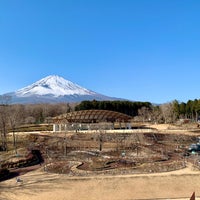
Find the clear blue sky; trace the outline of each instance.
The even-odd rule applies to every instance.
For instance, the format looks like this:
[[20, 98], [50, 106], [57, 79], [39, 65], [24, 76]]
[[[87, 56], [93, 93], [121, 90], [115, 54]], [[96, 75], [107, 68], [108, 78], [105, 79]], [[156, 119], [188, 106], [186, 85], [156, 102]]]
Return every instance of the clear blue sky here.
[[86, 88], [105, 95], [139, 101], [149, 101], [153, 103], [165, 103], [175, 99], [186, 102], [190, 99], [200, 98], [200, 0], [53, 0], [0, 0], [0, 94], [17, 90], [49, 75], [59, 75]]

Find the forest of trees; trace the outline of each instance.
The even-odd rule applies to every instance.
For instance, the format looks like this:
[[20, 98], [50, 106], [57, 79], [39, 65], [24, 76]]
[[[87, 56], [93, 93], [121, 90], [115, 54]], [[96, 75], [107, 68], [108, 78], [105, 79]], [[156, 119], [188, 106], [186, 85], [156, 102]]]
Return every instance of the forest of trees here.
[[140, 102], [122, 101], [98, 101], [95, 100], [91, 101], [83, 101], [78, 105], [75, 108], [76, 111], [81, 110], [94, 109], [98, 109], [115, 111], [119, 112], [132, 116], [137, 116], [138, 114], [138, 110], [142, 108], [143, 107], [150, 109], [152, 105], [148, 102]]
[[200, 98], [199, 100], [195, 99], [196, 100], [190, 100], [186, 103], [182, 102], [180, 104], [177, 100], [173, 101], [173, 110], [176, 115], [176, 118], [190, 119], [194, 121], [197, 121], [200, 115]]
[[57, 116], [61, 114], [69, 112], [73, 110], [74, 110], [74, 104], [65, 103], [53, 104], [17, 104], [13, 105], [9, 104], [9, 98], [5, 96], [0, 96], [0, 150], [6, 150], [7, 148], [7, 133], [12, 131], [13, 135], [13, 146], [15, 146], [15, 134], [17, 127], [18, 127], [25, 124], [34, 124], [47, 123], [49, 118]]
[[[119, 101], [84, 101], [79, 104], [60, 103], [56, 104], [19, 104], [13, 105], [9, 104], [9, 97], [0, 96], [0, 135], [1, 147], [6, 148], [6, 134], [9, 132], [13, 132], [13, 135], [18, 126], [26, 124], [34, 124], [47, 123], [49, 118], [57, 116], [68, 112], [89, 109], [103, 109], [115, 111], [124, 113], [128, 115], [132, 116], [135, 121], [148, 121], [154, 123], [173, 123], [180, 119], [189, 119], [194, 122], [198, 121], [200, 114], [200, 100], [190, 100], [186, 103], [175, 100], [171, 102], [159, 105], [154, 105], [148, 102], [141, 102]], [[15, 143], [15, 141], [12, 142]]]
[[135, 118], [135, 120], [142, 121], [149, 121], [159, 123], [173, 123], [180, 119], [189, 119], [192, 121], [198, 121], [200, 114], [200, 100], [194, 99], [196, 100], [190, 100], [186, 103], [182, 102], [178, 102], [177, 100], [167, 103], [158, 105], [154, 105], [149, 102], [141, 102], [119, 101], [95, 101], [97, 100], [89, 101], [83, 101], [75, 107], [75, 110], [96, 109], [105, 109], [124, 113], [131, 116]]

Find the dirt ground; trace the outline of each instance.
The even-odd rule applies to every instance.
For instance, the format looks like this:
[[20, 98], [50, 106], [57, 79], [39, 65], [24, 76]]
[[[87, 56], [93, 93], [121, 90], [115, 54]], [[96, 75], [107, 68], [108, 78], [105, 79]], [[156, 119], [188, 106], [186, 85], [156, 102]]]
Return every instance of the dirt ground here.
[[[195, 170], [190, 163], [187, 163], [187, 167], [183, 169], [170, 172], [156, 173], [149, 174], [119, 175], [111, 176], [105, 175], [101, 175], [86, 177], [79, 177], [61, 174], [46, 173], [43, 166], [39, 166], [39, 168], [33, 171], [29, 171], [25, 174], [21, 174], [20, 179], [24, 181], [16, 184], [16, 178], [14, 178], [0, 182], [0, 200], [151, 200], [155, 199], [164, 200], [173, 200], [177, 199], [182, 200], [190, 199], [193, 192], [195, 192], [197, 200], [200, 200], [200, 171]], [[155, 128], [161, 131], [170, 130], [174, 131], [173, 127], [166, 126], [154, 126], [151, 128]]]
[[85, 177], [71, 177], [67, 175], [52, 174], [44, 172], [42, 167], [36, 170], [20, 176], [24, 183], [16, 183], [16, 179], [14, 178], [0, 183], [0, 200], [47, 200], [76, 200], [74, 199], [83, 200], [129, 200], [136, 199], [134, 200], [161, 199], [189, 199], [193, 192], [195, 192], [197, 199], [200, 199], [200, 172], [194, 170], [189, 164], [188, 167], [184, 169], [176, 171], [163, 173], [153, 174], [127, 175], [121, 176], [107, 176]]

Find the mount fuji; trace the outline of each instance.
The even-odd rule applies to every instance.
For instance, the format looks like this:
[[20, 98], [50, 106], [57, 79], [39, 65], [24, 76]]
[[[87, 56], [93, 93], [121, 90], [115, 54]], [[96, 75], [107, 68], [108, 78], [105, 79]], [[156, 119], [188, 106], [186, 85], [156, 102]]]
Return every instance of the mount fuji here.
[[59, 76], [55, 75], [51, 75], [44, 78], [28, 86], [18, 90], [17, 91], [4, 94], [11, 97], [11, 103], [14, 104], [26, 104], [47, 103], [72, 102], [80, 102], [84, 100], [97, 100], [101, 101], [106, 100], [119, 100], [119, 98], [116, 98], [103, 95], [87, 89], [80, 86], [74, 83]]

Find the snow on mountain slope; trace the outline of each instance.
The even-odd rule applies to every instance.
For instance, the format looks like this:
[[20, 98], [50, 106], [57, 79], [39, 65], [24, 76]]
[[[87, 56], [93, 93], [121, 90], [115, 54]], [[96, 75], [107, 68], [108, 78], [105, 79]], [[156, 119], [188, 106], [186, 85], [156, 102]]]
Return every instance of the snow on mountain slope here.
[[61, 77], [56, 75], [51, 75], [53, 76], [48, 76], [28, 86], [18, 90], [14, 92], [11, 92], [4, 95], [6, 95], [10, 96], [12, 100], [11, 101], [12, 104], [27, 104], [46, 103], [50, 103], [71, 102], [80, 102], [86, 100], [97, 100], [101, 101], [106, 100], [122, 100], [122, 99], [106, 96], [92, 91], [84, 88], [76, 84]]
[[95, 93], [69, 81], [61, 77], [56, 75], [52, 75], [42, 79], [26, 87], [16, 91], [16, 95], [20, 97], [26, 97], [34, 95], [51, 95], [55, 97], [67, 95], [94, 95]]

